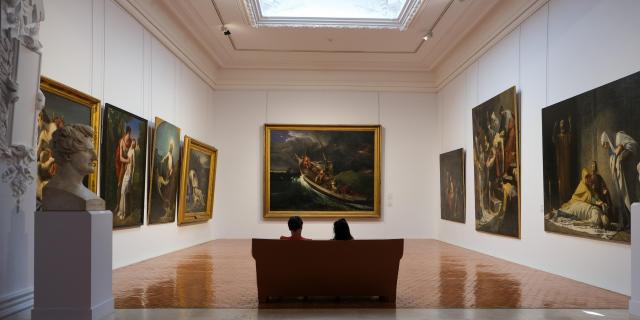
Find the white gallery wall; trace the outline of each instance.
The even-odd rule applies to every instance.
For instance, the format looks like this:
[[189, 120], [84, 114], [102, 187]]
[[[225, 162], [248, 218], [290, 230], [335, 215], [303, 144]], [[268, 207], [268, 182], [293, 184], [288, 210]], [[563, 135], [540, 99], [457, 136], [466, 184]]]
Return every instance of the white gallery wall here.
[[[633, 0], [617, 1], [595, 0], [576, 1], [566, 0], [553, 0], [539, 10], [472, 64], [438, 93], [438, 99], [441, 139], [440, 151], [444, 152], [463, 147], [466, 151], [466, 206], [467, 224], [460, 224], [442, 220], [438, 220], [438, 236], [440, 240], [574, 279], [628, 295], [630, 291], [630, 245], [565, 236], [544, 231], [542, 160], [542, 108], [636, 72], [640, 71], [640, 20], [636, 18], [640, 9], [640, 2]], [[475, 232], [474, 176], [471, 109], [513, 85], [517, 86], [521, 113], [521, 240]]]
[[[214, 115], [211, 111], [213, 90], [199, 78], [122, 8], [112, 0], [79, 1], [75, 0], [57, 0], [45, 3], [46, 20], [42, 23], [40, 35], [43, 46], [42, 74], [100, 99], [102, 103], [109, 103], [147, 119], [151, 127], [156, 116], [181, 127], [181, 135], [188, 135], [205, 142], [211, 143], [212, 133], [209, 128]], [[116, 268], [213, 239], [213, 223], [208, 223], [177, 227], [176, 223], [146, 225], [146, 212], [144, 226], [113, 231], [113, 267]]]
[[[435, 238], [435, 213], [439, 211], [438, 203], [433, 201], [430, 195], [438, 194], [438, 185], [430, 182], [438, 177], [438, 136], [436, 96], [432, 94], [338, 91], [215, 91], [214, 96], [213, 143], [219, 149], [218, 168], [214, 209], [214, 230], [217, 238], [275, 238], [289, 233], [285, 219], [263, 219], [263, 184], [264, 124], [380, 124], [382, 129], [382, 219], [349, 219], [352, 233], [357, 238]], [[303, 235], [315, 239], [328, 239], [332, 238], [332, 219], [317, 220], [304, 219]]]

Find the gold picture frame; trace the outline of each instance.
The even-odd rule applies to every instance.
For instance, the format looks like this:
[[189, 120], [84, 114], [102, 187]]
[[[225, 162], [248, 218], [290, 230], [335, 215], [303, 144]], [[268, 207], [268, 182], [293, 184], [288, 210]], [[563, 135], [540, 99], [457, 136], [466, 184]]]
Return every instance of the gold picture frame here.
[[295, 215], [311, 218], [335, 218], [339, 217], [362, 218], [381, 218], [380, 194], [381, 190], [381, 125], [300, 125], [264, 124], [264, 179], [263, 214], [264, 218], [285, 218]]
[[[100, 160], [99, 152], [100, 132], [100, 115], [101, 107], [100, 100], [61, 83], [41, 75], [40, 82], [40, 88], [45, 95], [45, 106], [42, 111], [38, 114], [38, 136], [36, 144], [38, 164], [40, 169], [41, 160], [40, 157], [45, 139], [42, 138], [42, 131], [47, 130], [51, 127], [57, 127], [56, 121], [60, 122], [79, 123], [90, 125], [94, 130], [93, 141], [96, 154]], [[99, 165], [98, 160], [95, 171], [87, 177], [86, 183], [88, 188], [93, 192], [97, 192]], [[56, 109], [61, 110], [74, 110], [74, 112], [67, 114], [60, 114], [54, 115], [55, 111], [46, 116], [48, 110]], [[84, 114], [76, 119], [75, 109]], [[40, 175], [37, 178], [38, 187], [42, 183]], [[80, 111], [76, 106], [81, 106], [86, 108], [87, 110]], [[52, 130], [48, 135], [52, 135]], [[77, 121], [79, 119], [83, 121]]]
[[[216, 169], [218, 150], [211, 146], [185, 135], [184, 141], [180, 182], [180, 189], [178, 203], [178, 225], [198, 222], [203, 222], [212, 218], [212, 213], [214, 196]], [[202, 190], [205, 185], [207, 190]], [[203, 184], [202, 180], [207, 180]], [[194, 158], [198, 155], [198, 159]]]

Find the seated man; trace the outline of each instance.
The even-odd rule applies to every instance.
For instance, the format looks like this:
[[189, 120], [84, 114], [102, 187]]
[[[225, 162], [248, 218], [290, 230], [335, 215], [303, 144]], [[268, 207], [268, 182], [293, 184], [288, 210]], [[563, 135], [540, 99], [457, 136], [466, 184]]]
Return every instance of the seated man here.
[[303, 223], [302, 219], [298, 216], [293, 216], [289, 218], [288, 223], [288, 227], [291, 233], [291, 236], [281, 236], [280, 239], [283, 240], [312, 240], [302, 237], [301, 232], [302, 234], [302, 229]]

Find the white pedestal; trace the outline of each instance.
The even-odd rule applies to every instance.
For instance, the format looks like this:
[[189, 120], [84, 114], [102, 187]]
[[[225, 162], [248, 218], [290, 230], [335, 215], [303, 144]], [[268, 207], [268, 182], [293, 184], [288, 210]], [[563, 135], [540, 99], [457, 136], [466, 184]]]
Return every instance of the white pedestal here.
[[640, 203], [634, 203], [631, 208], [631, 252], [631, 298], [629, 302], [629, 310], [630, 314], [640, 317]]
[[102, 319], [114, 312], [114, 305], [112, 290], [112, 213], [108, 211], [93, 211], [89, 212], [35, 212], [35, 252], [34, 275], [34, 306], [32, 313], [32, 320], [95, 320]]

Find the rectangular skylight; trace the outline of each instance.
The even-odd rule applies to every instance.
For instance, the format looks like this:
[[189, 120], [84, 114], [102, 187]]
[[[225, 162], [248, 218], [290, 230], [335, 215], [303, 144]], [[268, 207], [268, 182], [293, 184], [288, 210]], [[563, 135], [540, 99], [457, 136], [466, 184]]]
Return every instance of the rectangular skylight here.
[[397, 19], [407, 0], [259, 0], [262, 16], [267, 17], [287, 17], [291, 18], [295, 17], [306, 18], [336, 18], [369, 19]]
[[404, 30], [416, 13], [423, 0], [244, 0], [248, 15], [253, 26], [258, 27], [301, 27], [356, 28], [387, 28]]

